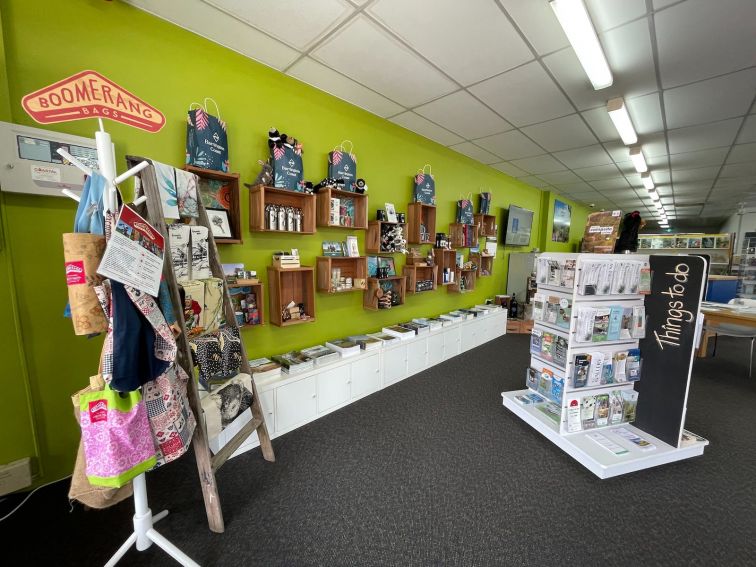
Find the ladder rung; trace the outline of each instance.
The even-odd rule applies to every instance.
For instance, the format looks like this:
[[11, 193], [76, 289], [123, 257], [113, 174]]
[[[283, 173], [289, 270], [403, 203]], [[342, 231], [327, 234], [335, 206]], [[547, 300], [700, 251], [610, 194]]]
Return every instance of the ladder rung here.
[[246, 440], [262, 423], [262, 419], [253, 419], [243, 426], [241, 430], [237, 433], [222, 447], [220, 451], [212, 457], [211, 462], [212, 469], [215, 474], [227, 460]]

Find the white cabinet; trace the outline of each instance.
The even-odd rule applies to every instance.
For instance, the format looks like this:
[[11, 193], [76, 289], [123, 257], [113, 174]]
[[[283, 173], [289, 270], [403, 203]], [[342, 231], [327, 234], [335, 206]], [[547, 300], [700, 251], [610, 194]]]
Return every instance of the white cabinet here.
[[448, 328], [443, 332], [444, 336], [444, 360], [449, 359], [461, 353], [461, 329], [460, 325], [455, 325]]
[[434, 366], [444, 360], [444, 333], [441, 331], [437, 331], [429, 336], [427, 340], [427, 366]]
[[493, 338], [492, 333], [491, 321], [493, 320], [493, 316], [487, 315], [483, 316], [476, 326], [476, 342], [479, 346], [487, 342]]
[[[268, 431], [270, 436], [275, 430], [275, 390], [266, 390], [259, 393], [261, 408]], [[257, 435], [255, 431], [255, 441]]]
[[375, 354], [362, 356], [358, 360], [351, 364], [351, 399], [355, 399], [360, 398], [378, 390], [381, 384], [380, 354], [376, 353]]
[[427, 337], [419, 338], [407, 345], [407, 374], [412, 375], [417, 373], [426, 368], [427, 364]]
[[336, 406], [346, 403], [350, 397], [350, 365], [344, 365], [323, 371], [317, 375], [317, 409], [318, 413], [324, 412]]
[[482, 322], [473, 320], [461, 326], [461, 351], [464, 352], [477, 346], [478, 346], [478, 325]]
[[407, 346], [401, 344], [397, 346], [385, 349], [384, 354], [384, 378], [383, 383], [384, 387], [394, 383], [406, 377], [407, 373]]
[[281, 432], [315, 418], [317, 414], [317, 385], [316, 376], [310, 376], [297, 381], [286, 384], [277, 388], [276, 403], [276, 433]]

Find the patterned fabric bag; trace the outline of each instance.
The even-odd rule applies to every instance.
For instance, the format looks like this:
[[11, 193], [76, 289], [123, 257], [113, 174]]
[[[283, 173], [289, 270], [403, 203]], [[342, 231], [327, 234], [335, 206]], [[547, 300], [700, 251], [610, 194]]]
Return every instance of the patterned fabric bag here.
[[473, 205], [471, 200], [469, 198], [465, 199], [461, 199], [457, 201], [457, 207], [456, 222], [462, 224], [466, 224], [470, 225], [474, 224], [473, 209]]
[[230, 377], [235, 376], [239, 371], [242, 359], [241, 354], [241, 342], [238, 327], [224, 326], [214, 333], [195, 338], [190, 341], [194, 363], [199, 367], [199, 380], [203, 387], [209, 391], [211, 382], [224, 381]]

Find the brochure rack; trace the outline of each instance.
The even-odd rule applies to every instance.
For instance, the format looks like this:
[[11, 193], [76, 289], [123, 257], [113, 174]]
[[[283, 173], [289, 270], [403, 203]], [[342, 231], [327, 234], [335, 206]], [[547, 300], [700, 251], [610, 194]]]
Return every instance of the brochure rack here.
[[[664, 325], [667, 315], [654, 307], [652, 312], [650, 297], [666, 298], [657, 288], [671, 268], [660, 263], [664, 258], [669, 263], [680, 262], [680, 257], [660, 257], [650, 260], [648, 255], [624, 255], [547, 253], [538, 257], [560, 263], [575, 262], [574, 279], [568, 280], [566, 285], [538, 282], [538, 293], [557, 299], [563, 309], [569, 308], [569, 319], [561, 325], [541, 320], [534, 321], [533, 333], [551, 334], [565, 350], [558, 360], [545, 358], [531, 351], [531, 368], [553, 377], [562, 384], [555, 395], [541, 403], [522, 404], [517, 397], [537, 392], [538, 387], [519, 390], [502, 393], [503, 405], [599, 477], [607, 478], [700, 455], [709, 441], [701, 439], [691, 443], [689, 433], [683, 438], [684, 413], [695, 341], [699, 328], [696, 322], [703, 286], [704, 268], [702, 258], [684, 257], [686, 262], [697, 265], [696, 276], [688, 267], [690, 305], [686, 310], [690, 315], [689, 327], [680, 331], [680, 337], [689, 331], [690, 344], [683, 345], [673, 353], [689, 361], [689, 365], [675, 364], [681, 369], [678, 377], [658, 357], [670, 357], [670, 347], [660, 349], [655, 338], [655, 324]], [[592, 262], [609, 260], [615, 262], [636, 261], [650, 266], [651, 273], [660, 272], [651, 289], [652, 295], [630, 294], [581, 295], [578, 284], [583, 270]], [[596, 342], [579, 342], [585, 336], [578, 336], [578, 314], [581, 308], [607, 308], [612, 306], [628, 308], [645, 306], [645, 339], [629, 338]], [[603, 353], [607, 355], [639, 347], [643, 363], [640, 382], [602, 383], [575, 388], [575, 356], [584, 353]], [[575, 411], [582, 411], [582, 400], [615, 392], [629, 392], [638, 391], [636, 417], [633, 423], [608, 419], [599, 426], [595, 423], [586, 429], [580, 421], [575, 428]], [[620, 436], [616, 430], [622, 428], [654, 446], [641, 447]], [[679, 419], [663, 424], [650, 415], [665, 412], [673, 416], [679, 413]], [[544, 410], [550, 401], [560, 408], [550, 416]], [[601, 445], [602, 440], [614, 443], [614, 450]], [[658, 408], [663, 400], [665, 409]]]

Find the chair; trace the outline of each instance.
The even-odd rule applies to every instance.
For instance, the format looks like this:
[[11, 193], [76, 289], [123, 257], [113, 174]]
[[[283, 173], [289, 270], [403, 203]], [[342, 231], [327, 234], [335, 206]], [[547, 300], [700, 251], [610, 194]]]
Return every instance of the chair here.
[[[756, 328], [743, 325], [731, 324], [718, 324], [716, 325], [705, 325], [705, 331], [713, 332], [715, 341], [712, 356], [716, 356], [717, 340], [718, 335], [751, 339], [751, 344], [749, 362], [749, 379], [752, 375], [754, 344], [756, 341]], [[756, 300], [744, 298], [734, 298], [727, 303], [730, 305], [743, 305], [756, 307]]]

